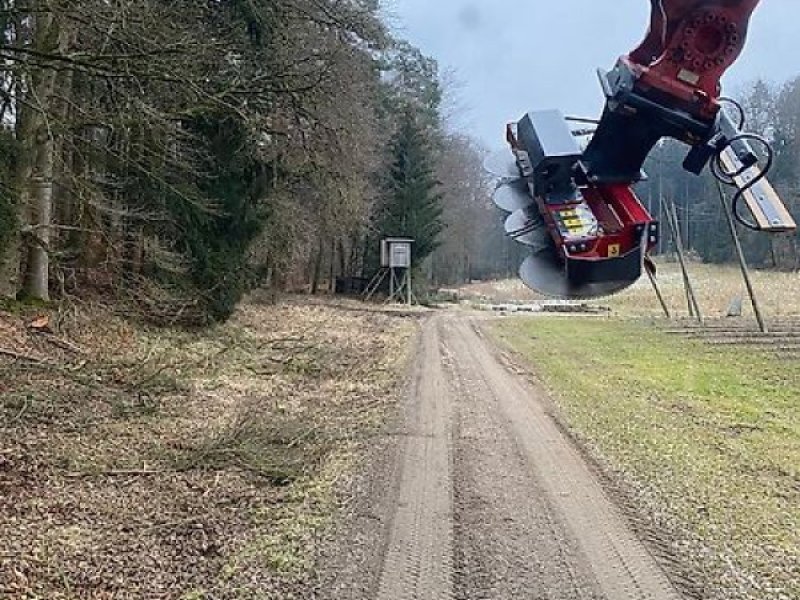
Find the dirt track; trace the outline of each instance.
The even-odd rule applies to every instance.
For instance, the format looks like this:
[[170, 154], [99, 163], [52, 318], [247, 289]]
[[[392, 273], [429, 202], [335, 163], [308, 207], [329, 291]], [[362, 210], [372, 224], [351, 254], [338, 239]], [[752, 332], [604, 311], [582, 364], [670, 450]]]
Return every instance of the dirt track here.
[[347, 597], [386, 600], [438, 600], [452, 598], [463, 600], [545, 599], [674, 600], [681, 598], [643, 544], [635, 536], [578, 452], [548, 413], [541, 397], [520, 375], [505, 368], [473, 319], [449, 314], [430, 319], [424, 325], [405, 417], [405, 423], [394, 458], [395, 468], [382, 469], [396, 480], [383, 489], [389, 499], [382, 508], [365, 508], [380, 525], [373, 528], [382, 540], [374, 542], [371, 563]]

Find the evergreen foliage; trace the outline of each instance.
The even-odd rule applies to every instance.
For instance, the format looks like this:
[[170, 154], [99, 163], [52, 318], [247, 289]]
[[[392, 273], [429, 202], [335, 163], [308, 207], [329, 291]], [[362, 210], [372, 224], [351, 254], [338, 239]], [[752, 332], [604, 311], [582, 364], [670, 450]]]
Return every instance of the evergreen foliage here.
[[193, 118], [188, 126], [207, 146], [208, 152], [202, 169], [207, 175], [200, 183], [200, 192], [210, 199], [215, 210], [211, 211], [181, 203], [182, 211], [178, 216], [179, 228], [184, 234], [191, 261], [190, 276], [202, 297], [209, 317], [215, 321], [229, 317], [242, 295], [255, 283], [257, 266], [248, 262], [251, 244], [261, 231], [266, 221], [267, 213], [262, 204], [268, 189], [267, 167], [253, 156], [244, 123], [232, 115], [210, 114]]
[[439, 111], [443, 95], [439, 78], [438, 63], [433, 59], [424, 55], [421, 51], [403, 40], [394, 40], [382, 63], [382, 67], [387, 76], [387, 93], [384, 99], [385, 108], [389, 114], [402, 114], [408, 111], [416, 113], [418, 119], [432, 130], [438, 130], [440, 122]]
[[382, 237], [409, 237], [415, 240], [412, 257], [415, 264], [419, 264], [440, 246], [439, 236], [444, 231], [442, 197], [435, 174], [435, 157], [430, 140], [417, 115], [407, 110], [401, 117], [399, 127], [391, 146], [392, 163], [386, 181], [386, 201], [380, 221], [380, 232]]

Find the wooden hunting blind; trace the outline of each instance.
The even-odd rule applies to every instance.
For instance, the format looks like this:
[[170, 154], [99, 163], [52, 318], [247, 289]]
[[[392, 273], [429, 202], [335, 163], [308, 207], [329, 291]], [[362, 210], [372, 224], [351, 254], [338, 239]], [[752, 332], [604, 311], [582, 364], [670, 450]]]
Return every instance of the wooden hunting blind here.
[[412, 245], [414, 240], [409, 238], [385, 238], [381, 243], [381, 268], [398, 268], [411, 269]]
[[379, 289], [388, 276], [389, 286], [387, 303], [395, 301], [411, 304], [414, 298], [412, 290], [412, 251], [414, 240], [406, 237], [387, 237], [380, 241], [380, 269], [375, 275], [364, 293], [365, 299], [369, 300]]

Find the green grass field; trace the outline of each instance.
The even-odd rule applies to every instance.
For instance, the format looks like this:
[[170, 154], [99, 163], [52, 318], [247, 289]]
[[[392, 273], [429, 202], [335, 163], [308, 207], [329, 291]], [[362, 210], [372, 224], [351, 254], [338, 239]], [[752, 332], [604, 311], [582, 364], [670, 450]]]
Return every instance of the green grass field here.
[[720, 349], [666, 334], [636, 322], [617, 320], [538, 318], [497, 321], [492, 333], [530, 362], [552, 394], [569, 426], [591, 451], [636, 490], [639, 502], [658, 525], [672, 532], [676, 550], [707, 581], [704, 598], [800, 599], [800, 371], [798, 362], [779, 361], [767, 353], [736, 347]]

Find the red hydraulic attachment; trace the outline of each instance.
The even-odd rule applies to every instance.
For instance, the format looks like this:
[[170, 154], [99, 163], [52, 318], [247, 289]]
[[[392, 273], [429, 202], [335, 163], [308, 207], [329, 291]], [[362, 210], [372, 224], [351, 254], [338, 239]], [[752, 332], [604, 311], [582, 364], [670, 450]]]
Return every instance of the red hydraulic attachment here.
[[651, 0], [652, 10], [650, 30], [641, 45], [623, 59], [636, 75], [640, 88], [659, 95], [674, 108], [682, 108], [700, 118], [713, 118], [719, 109], [720, 81], [725, 72], [737, 59], [744, 48], [750, 19], [760, 0]]
[[581, 155], [559, 111], [534, 111], [525, 116], [520, 123], [508, 125], [507, 136], [517, 165], [524, 177], [522, 182], [500, 187], [495, 201], [511, 213], [505, 228], [514, 239], [532, 248], [532, 254], [524, 263], [519, 273], [529, 287], [550, 296], [584, 298], [609, 295], [627, 287], [640, 278], [647, 252], [658, 242], [659, 226], [642, 205], [629, 185], [617, 183], [575, 185], [566, 168]]
[[[761, 144], [770, 158], [773, 153], [768, 141], [756, 135], [741, 132], [742, 122], [735, 123], [723, 109], [720, 79], [743, 51], [751, 16], [761, 0], [651, 0], [651, 27], [643, 42], [632, 52], [620, 58], [612, 72], [599, 72], [606, 99], [606, 108], [585, 150], [580, 151], [563, 116], [557, 111], [534, 111], [508, 127], [507, 137], [515, 158], [513, 164], [492, 158], [486, 167], [501, 178], [494, 201], [511, 214], [505, 225], [509, 236], [532, 248], [532, 254], [524, 263], [519, 274], [528, 286], [547, 295], [577, 298], [602, 296], [620, 291], [638, 280], [645, 268], [653, 268], [647, 256], [657, 242], [660, 227], [639, 201], [631, 187], [645, 176], [641, 168], [652, 149], [664, 137], [674, 138], [690, 146], [683, 168], [698, 175], [709, 163], [716, 178], [736, 189], [732, 209], [737, 221], [752, 229], [775, 232], [795, 230], [795, 222], [765, 178], [772, 158], [762, 169], [752, 143]], [[743, 198], [753, 218], [749, 220], [740, 215], [739, 204]]]

